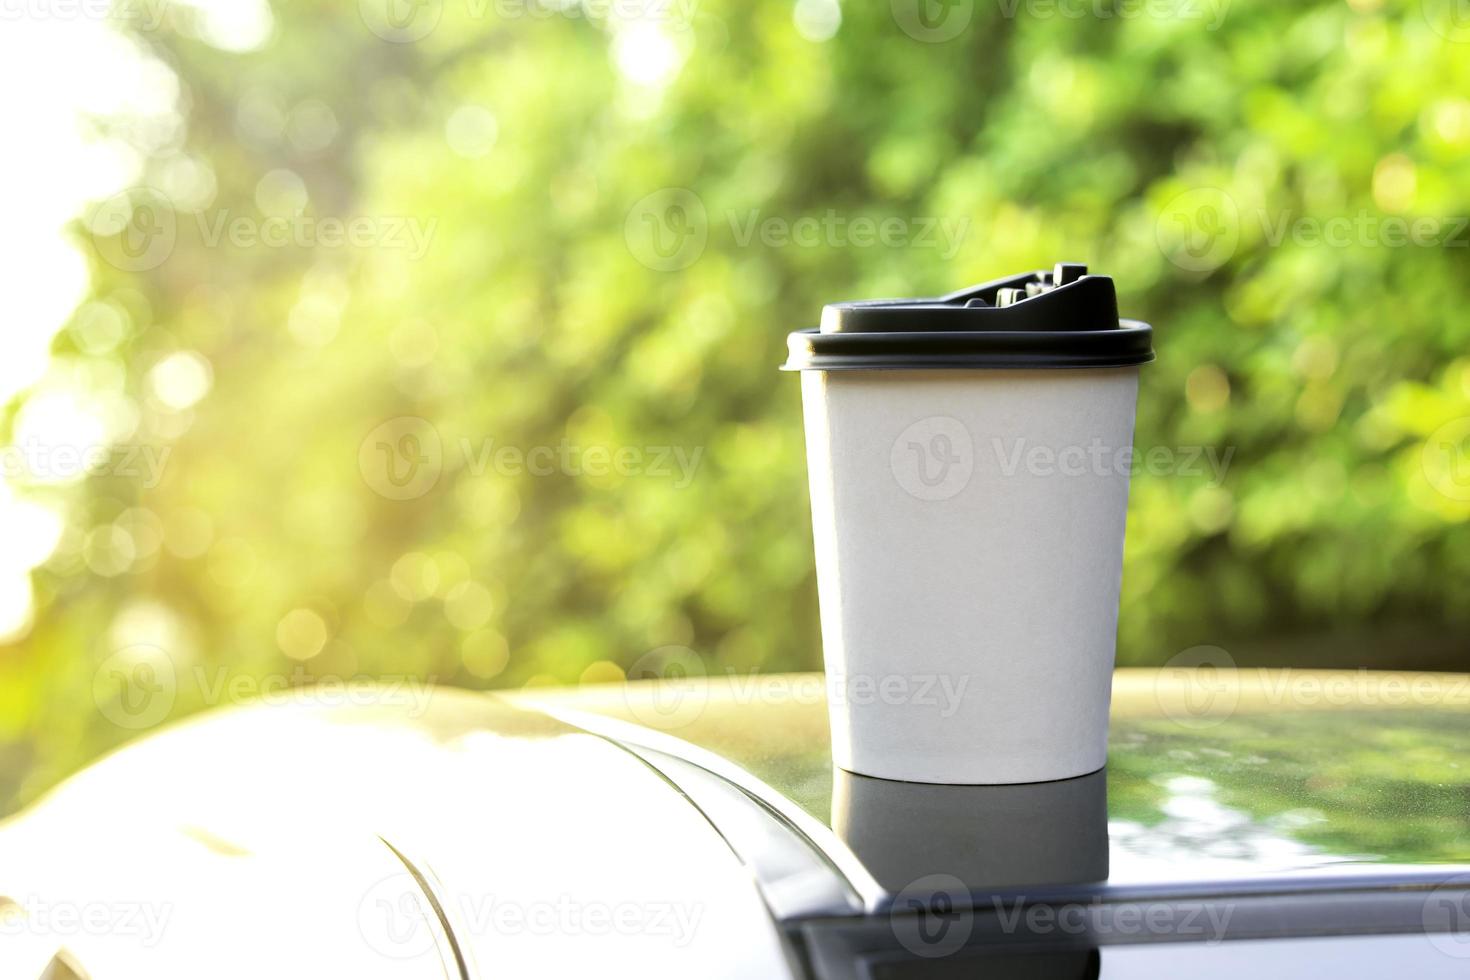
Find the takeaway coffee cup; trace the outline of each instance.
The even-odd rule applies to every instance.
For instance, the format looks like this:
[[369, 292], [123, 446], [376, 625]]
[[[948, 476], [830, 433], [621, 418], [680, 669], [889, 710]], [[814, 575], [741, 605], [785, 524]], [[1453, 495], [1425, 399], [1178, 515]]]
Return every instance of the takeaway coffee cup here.
[[1092, 772], [1104, 766], [1139, 365], [1153, 360], [1151, 327], [1118, 317], [1113, 281], [1078, 265], [1059, 264], [1054, 271], [1023, 274], [938, 298], [830, 304], [818, 328], [791, 333], [786, 370], [801, 372], [821, 619], [835, 764], [851, 772], [887, 779], [956, 784], [998, 784], [1058, 780]]

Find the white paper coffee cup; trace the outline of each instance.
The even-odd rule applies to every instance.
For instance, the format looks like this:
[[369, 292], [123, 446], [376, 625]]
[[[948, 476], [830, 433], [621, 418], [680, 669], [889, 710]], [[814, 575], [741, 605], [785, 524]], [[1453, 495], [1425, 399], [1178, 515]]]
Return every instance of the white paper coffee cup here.
[[1109, 840], [1107, 826], [1107, 773], [1099, 771], [1074, 779], [1019, 785], [940, 785], [868, 778], [838, 769], [834, 773], [830, 825], [884, 888], [896, 893], [923, 878], [940, 874], [956, 878], [972, 892], [1030, 889], [1104, 881], [1109, 877]]
[[[1017, 277], [937, 300], [899, 302], [869, 319], [885, 329], [843, 331], [842, 317], [824, 317], [824, 331], [793, 334], [791, 367], [801, 371], [824, 655], [827, 669], [834, 762], [845, 770], [886, 779], [971, 784], [1039, 782], [1080, 776], [1104, 767], [1139, 364], [1152, 357], [1149, 327], [1116, 319], [1116, 306], [1062, 324], [1052, 318], [1077, 314], [1062, 302], [1049, 309], [1042, 290], [1011, 307], [973, 304], [1028, 277]], [[894, 331], [924, 302], [959, 312], [944, 330]], [[1049, 331], [1003, 315], [1008, 308], [1031, 305]], [[1098, 295], [1103, 277], [1072, 278]], [[916, 318], [925, 328], [948, 322], [925, 313]], [[1031, 274], [1043, 283], [1064, 280], [1057, 274]]]

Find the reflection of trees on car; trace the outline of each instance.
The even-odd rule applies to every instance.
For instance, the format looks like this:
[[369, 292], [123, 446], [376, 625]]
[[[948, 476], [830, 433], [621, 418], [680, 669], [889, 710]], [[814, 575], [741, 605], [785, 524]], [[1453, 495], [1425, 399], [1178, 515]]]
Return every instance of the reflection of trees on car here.
[[[1456, 863], [1470, 854], [1470, 828], [1464, 823], [1464, 801], [1470, 778], [1458, 754], [1465, 726], [1462, 712], [1427, 710], [1239, 714], [1206, 731], [1183, 733], [1170, 721], [1131, 721], [1114, 737], [1109, 776], [1111, 813], [1147, 828], [1153, 848], [1172, 823], [1178, 833], [1197, 843], [1206, 832], [1224, 855], [1248, 858], [1253, 847], [1278, 847], [1283, 839], [1305, 845], [1299, 860], [1307, 867], [1315, 847], [1340, 862], [1345, 847], [1373, 849], [1368, 856], [1409, 863]], [[1187, 777], [1202, 767], [1211, 772], [1209, 781]]]

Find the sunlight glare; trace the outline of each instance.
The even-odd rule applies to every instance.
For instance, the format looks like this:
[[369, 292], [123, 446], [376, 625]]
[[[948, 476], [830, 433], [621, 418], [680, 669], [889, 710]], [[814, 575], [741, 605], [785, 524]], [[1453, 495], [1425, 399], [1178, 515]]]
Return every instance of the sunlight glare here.
[[620, 74], [635, 85], [654, 88], [665, 86], [676, 77], [685, 59], [685, 53], [675, 39], [663, 25], [649, 21], [634, 21], [619, 25], [612, 42], [613, 60]]

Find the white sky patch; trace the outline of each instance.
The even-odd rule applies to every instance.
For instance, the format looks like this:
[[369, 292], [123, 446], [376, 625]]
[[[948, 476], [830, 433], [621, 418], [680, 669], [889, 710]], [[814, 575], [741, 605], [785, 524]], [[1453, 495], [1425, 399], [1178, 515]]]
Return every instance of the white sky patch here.
[[29, 19], [7, 22], [0, 34], [0, 90], [26, 94], [6, 99], [0, 117], [6, 132], [24, 135], [0, 160], [0, 182], [9, 189], [5, 223], [0, 223], [0, 264], [19, 273], [8, 278], [4, 299], [6, 329], [0, 333], [0, 403], [6, 403], [39, 380], [46, 371], [51, 341], [86, 294], [89, 278], [86, 262], [66, 228], [88, 201], [104, 198], [138, 178], [142, 160], [128, 146], [97, 134], [87, 116], [124, 113], [142, 120], [166, 120], [172, 115], [178, 87], [166, 69], [146, 57], [101, 20]]
[[[31, 3], [21, 2], [0, 24], [0, 90], [12, 94], [0, 104], [0, 128], [16, 137], [0, 158], [0, 185], [8, 189], [5, 219], [0, 225], [0, 267], [8, 270], [0, 324], [0, 411], [23, 397], [15, 418], [12, 444], [0, 446], [5, 464], [0, 475], [0, 644], [22, 639], [34, 622], [35, 596], [29, 572], [52, 553], [63, 531], [61, 511], [12, 491], [11, 482], [43, 486], [78, 482], [87, 471], [70, 463], [76, 450], [103, 451], [136, 427], [136, 408], [121, 392], [55, 383], [60, 362], [50, 354], [54, 339], [86, 297], [91, 283], [85, 241], [77, 242], [76, 220], [95, 204], [143, 181], [145, 156], [160, 155], [159, 188], [185, 208], [204, 207], [214, 196], [214, 180], [206, 164], [178, 155], [185, 125], [177, 110], [180, 91], [177, 77], [118, 28], [149, 32], [186, 22], [204, 43], [232, 52], [255, 50], [269, 42], [275, 23], [267, 0], [166, 0], [161, 6]], [[204, 396], [212, 381], [209, 363], [193, 352], [178, 352], [157, 363], [149, 379], [155, 398], [171, 408], [188, 407]], [[126, 333], [126, 323], [110, 325], [94, 316], [79, 325], [82, 349], [105, 358]], [[297, 141], [316, 146], [330, 141], [335, 123], [328, 111], [302, 116]], [[192, 18], [171, 18], [185, 7]]]
[[[173, 73], [118, 30], [100, 8], [76, 5], [34, 4], [0, 24], [0, 89], [12, 95], [0, 104], [0, 127], [15, 138], [0, 159], [0, 185], [8, 189], [5, 221], [0, 223], [0, 266], [8, 270], [0, 323], [0, 409], [15, 408], [12, 443], [0, 445], [0, 541], [0, 645], [24, 638], [37, 613], [30, 571], [53, 553], [65, 525], [59, 503], [19, 489], [76, 483], [87, 472], [60, 448], [81, 447], [100, 452], [135, 423], [127, 400], [117, 393], [58, 383], [58, 361], [51, 353], [55, 338], [90, 290], [87, 247], [74, 223], [89, 206], [141, 181], [145, 154], [178, 145], [184, 124], [176, 112], [180, 86]], [[91, 324], [86, 333], [89, 344], [101, 351], [114, 345], [124, 331]], [[220, 7], [247, 8], [252, 4], [221, 3]]]

